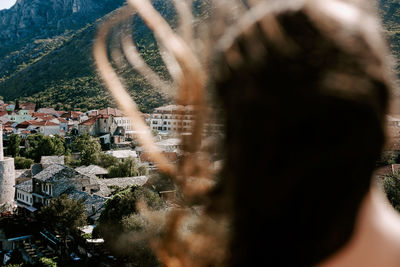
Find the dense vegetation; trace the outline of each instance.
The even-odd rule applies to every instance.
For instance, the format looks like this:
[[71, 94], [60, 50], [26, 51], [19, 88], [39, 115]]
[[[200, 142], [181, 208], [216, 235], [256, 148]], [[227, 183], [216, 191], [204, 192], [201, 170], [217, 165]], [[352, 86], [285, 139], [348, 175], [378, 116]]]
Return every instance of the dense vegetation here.
[[[381, 11], [381, 15], [383, 19], [387, 37], [389, 41], [390, 47], [397, 60], [398, 64], [400, 57], [400, 2], [397, 0], [381, 0], [379, 6]], [[400, 75], [400, 65], [397, 64], [397, 71], [399, 77]]]
[[[86, 110], [115, 105], [94, 69], [94, 61], [92, 53], [93, 40], [98, 26], [106, 17], [86, 26], [79, 30], [50, 38], [37, 40], [33, 44], [29, 43], [19, 51], [15, 51], [0, 60], [0, 93], [6, 101], [12, 101], [18, 98], [24, 101], [30, 101], [39, 103], [43, 106], [68, 110], [72, 109], [79, 110]], [[119, 73], [124, 79], [125, 84], [143, 112], [149, 112], [154, 108], [168, 102], [165, 98], [151, 87], [144, 79], [133, 71], [126, 62]], [[135, 40], [146, 62], [161, 76], [166, 77], [166, 70], [163, 64], [153, 37], [150, 31], [138, 17], [133, 20], [134, 36]], [[162, 14], [172, 22], [174, 16], [174, 10], [170, 1], [155, 1], [155, 5]]]

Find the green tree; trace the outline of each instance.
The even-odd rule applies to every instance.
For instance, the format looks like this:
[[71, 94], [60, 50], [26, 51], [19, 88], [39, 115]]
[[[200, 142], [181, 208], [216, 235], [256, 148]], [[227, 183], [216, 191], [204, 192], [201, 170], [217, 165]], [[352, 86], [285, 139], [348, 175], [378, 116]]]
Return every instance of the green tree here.
[[162, 200], [158, 194], [147, 188], [143, 187], [138, 187], [134, 186], [120, 192], [109, 199], [107, 201], [99, 219], [100, 224], [108, 226], [112, 225], [116, 232], [120, 232], [123, 230], [121, 222], [123, 218], [137, 212], [136, 206], [138, 201], [144, 200], [146, 204], [151, 210], [157, 210], [162, 208], [164, 204]]
[[400, 212], [400, 174], [398, 171], [397, 173], [386, 176], [383, 181], [383, 184], [386, 195], [389, 201], [396, 210]]
[[59, 197], [51, 200], [50, 204], [42, 208], [42, 209], [39, 213], [39, 218], [48, 228], [53, 230], [57, 230], [61, 233], [65, 240], [68, 232], [73, 232], [77, 231], [77, 228], [85, 225], [87, 221], [87, 217], [83, 200], [78, 200], [70, 199], [65, 193]]
[[11, 134], [8, 139], [7, 150], [7, 154], [13, 157], [19, 156], [20, 150], [21, 141], [21, 137], [17, 134]]
[[81, 153], [81, 158], [80, 158], [82, 166], [83, 165], [88, 165], [95, 164], [98, 155], [101, 151], [101, 146], [98, 140], [95, 138], [86, 133], [84, 133], [76, 138], [73, 142], [72, 147], [73, 145], [73, 150], [77, 151]]
[[118, 162], [117, 164], [112, 166], [108, 168], [108, 173], [109, 171], [108, 177], [112, 178], [115, 177], [132, 177], [136, 176], [145, 175], [147, 174], [147, 170], [144, 165], [140, 166], [139, 166], [135, 159], [131, 157], [129, 157], [122, 162]]
[[34, 162], [32, 159], [30, 159], [23, 157], [15, 157], [14, 160], [15, 169], [29, 169]]
[[[125, 246], [125, 251], [129, 256], [133, 260], [140, 266], [161, 266], [150, 245], [149, 238], [160, 233], [155, 233], [153, 229], [149, 232], [150, 224], [148, 220], [140, 214], [135, 213], [130, 215], [123, 218], [122, 221], [123, 235], [127, 237], [128, 233], [130, 237], [135, 236], [129, 240], [129, 246]], [[116, 249], [119, 249], [118, 244]]]
[[40, 258], [39, 262], [39, 266], [48, 267], [56, 267], [58, 266], [56, 261], [54, 260], [56, 259], [46, 258], [48, 257], [44, 257]]
[[39, 133], [31, 135], [30, 134], [27, 138], [25, 143], [26, 147], [25, 156], [30, 158], [34, 160], [35, 162], [39, 162], [41, 157], [40, 144], [43, 138], [43, 135]]
[[27, 149], [25, 153], [26, 156], [32, 159], [36, 162], [39, 162], [42, 156], [64, 155], [65, 151], [65, 139], [61, 136], [57, 135], [53, 137], [49, 136], [44, 136], [38, 132], [37, 134], [29, 135], [27, 138], [26, 143]]
[[103, 153], [99, 153], [97, 156], [96, 161], [96, 165], [98, 165], [104, 168], [108, 168], [119, 163], [119, 160], [115, 157], [111, 155]]

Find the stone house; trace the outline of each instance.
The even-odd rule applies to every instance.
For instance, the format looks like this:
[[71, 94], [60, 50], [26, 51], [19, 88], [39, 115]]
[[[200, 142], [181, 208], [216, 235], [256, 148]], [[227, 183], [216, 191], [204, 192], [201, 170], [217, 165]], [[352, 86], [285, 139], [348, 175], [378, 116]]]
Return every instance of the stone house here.
[[74, 189], [91, 194], [98, 192], [101, 188], [99, 183], [96, 178], [81, 173], [73, 169], [61, 164], [54, 164], [44, 169], [33, 177], [32, 184], [33, 206], [48, 205], [50, 198], [58, 197], [69, 189]]
[[80, 134], [85, 133], [87, 133], [94, 136], [98, 136], [106, 134], [113, 134], [116, 130], [118, 126], [117, 125], [112, 115], [97, 115], [97, 116], [90, 118], [86, 121], [82, 122], [78, 125], [78, 129]]

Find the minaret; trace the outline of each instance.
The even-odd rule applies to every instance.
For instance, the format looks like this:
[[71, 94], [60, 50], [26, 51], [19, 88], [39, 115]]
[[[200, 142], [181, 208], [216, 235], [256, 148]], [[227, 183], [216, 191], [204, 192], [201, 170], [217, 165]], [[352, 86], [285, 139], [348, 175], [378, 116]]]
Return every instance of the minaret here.
[[14, 187], [15, 183], [15, 175], [14, 158], [5, 158], [3, 150], [3, 135], [2, 126], [0, 123], [0, 205], [11, 208], [14, 201], [15, 189]]
[[0, 161], [3, 161], [4, 159], [3, 143], [3, 134], [2, 125], [0, 122]]

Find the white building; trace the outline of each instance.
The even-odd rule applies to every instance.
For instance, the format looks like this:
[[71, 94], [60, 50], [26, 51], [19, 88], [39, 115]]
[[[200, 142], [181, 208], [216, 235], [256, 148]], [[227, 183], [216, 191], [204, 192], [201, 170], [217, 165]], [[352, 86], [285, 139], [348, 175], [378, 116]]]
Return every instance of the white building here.
[[105, 153], [114, 157], [122, 161], [128, 158], [136, 158], [138, 157], [136, 151], [132, 150], [109, 150], [111, 151], [106, 151]]
[[170, 105], [156, 108], [150, 117], [150, 126], [151, 130], [156, 130], [162, 133], [171, 133], [179, 131], [184, 132], [191, 132], [192, 128], [194, 125], [194, 120], [195, 118], [192, 106]]

